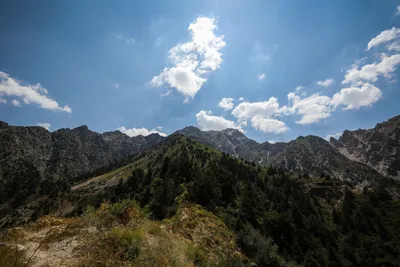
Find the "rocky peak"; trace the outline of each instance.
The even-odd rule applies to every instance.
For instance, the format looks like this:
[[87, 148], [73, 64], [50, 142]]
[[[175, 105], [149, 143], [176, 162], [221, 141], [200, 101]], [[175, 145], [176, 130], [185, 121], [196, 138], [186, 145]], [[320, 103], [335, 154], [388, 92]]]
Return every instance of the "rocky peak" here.
[[334, 138], [335, 137], [330, 137], [330, 141], [329, 141], [333, 146], [337, 148], [344, 147], [344, 144], [340, 141]]
[[178, 131], [179, 132], [185, 135], [189, 134], [193, 134], [201, 132], [202, 131], [198, 128], [193, 126], [188, 126]]

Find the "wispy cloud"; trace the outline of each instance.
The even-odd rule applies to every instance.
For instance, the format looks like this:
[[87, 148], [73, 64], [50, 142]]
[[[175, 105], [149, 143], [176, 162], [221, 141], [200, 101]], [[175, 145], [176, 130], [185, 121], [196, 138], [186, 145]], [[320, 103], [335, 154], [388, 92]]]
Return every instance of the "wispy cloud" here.
[[321, 86], [326, 88], [330, 86], [334, 83], [334, 80], [331, 78], [321, 81], [316, 82], [317, 85]]
[[229, 110], [233, 109], [234, 105], [233, 100], [235, 99], [231, 98], [224, 98], [219, 102], [218, 106], [224, 109], [225, 110]]
[[[31, 85], [28, 84], [24, 85], [19, 81], [13, 78], [8, 74], [0, 71], [0, 95], [14, 97], [19, 97], [24, 104], [38, 104], [41, 108], [56, 111], [63, 111], [69, 113], [73, 112], [69, 106], [61, 107], [55, 100], [51, 99], [48, 95], [48, 90], [41, 86], [41, 84]], [[22, 103], [18, 100], [14, 99], [11, 103], [15, 105], [15, 104]]]
[[19, 101], [15, 99], [14, 98], [11, 102], [12, 105], [16, 107], [21, 107], [21, 105]]
[[367, 46], [367, 51], [371, 49], [371, 48], [388, 42], [396, 38], [400, 35], [400, 29], [398, 28], [392, 27], [391, 29], [383, 31], [378, 35], [370, 40]]
[[117, 34], [119, 35], [116, 35], [116, 39], [120, 40], [124, 42], [128, 45], [132, 45], [136, 43], [136, 40], [132, 37], [128, 37], [121, 34]]
[[263, 73], [258, 76], [258, 80], [261, 81], [265, 79], [266, 75]]

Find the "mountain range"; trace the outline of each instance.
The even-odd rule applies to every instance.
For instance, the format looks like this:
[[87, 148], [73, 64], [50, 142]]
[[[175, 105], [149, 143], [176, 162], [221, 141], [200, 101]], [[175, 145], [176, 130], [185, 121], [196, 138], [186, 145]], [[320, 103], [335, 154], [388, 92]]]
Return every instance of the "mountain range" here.
[[[346, 130], [338, 140], [331, 138], [330, 143], [320, 137], [309, 135], [305, 137], [301, 136], [289, 142], [268, 143], [270, 142], [259, 143], [246, 137], [243, 133], [235, 129], [228, 129], [220, 131], [204, 131], [192, 126], [187, 127], [174, 133], [182, 134], [204, 144], [234, 156], [262, 166], [271, 166], [302, 175], [314, 177], [327, 176], [344, 181], [353, 186], [361, 186], [375, 182], [385, 177], [400, 179], [400, 115], [385, 122], [378, 124], [374, 129], [350, 131]], [[133, 156], [161, 142], [166, 138], [156, 134], [145, 136], [130, 137], [118, 131], [101, 133], [90, 131], [87, 126], [82, 126], [72, 129], [60, 129], [52, 133], [41, 127], [34, 127], [11, 126], [4, 122], [0, 122], [0, 181], [10, 187], [15, 172], [19, 181], [28, 177], [21, 177], [21, 172], [36, 173], [40, 181], [47, 179], [55, 181], [62, 179], [72, 182], [79, 181], [92, 175], [119, 165], [129, 157]], [[16, 171], [15, 165], [19, 166]]]
[[[106, 261], [111, 266], [191, 266], [400, 266], [400, 216], [398, 172], [400, 119], [395, 117], [368, 130], [345, 131], [339, 139], [331, 138], [330, 142], [316, 136], [301, 136], [289, 142], [269, 143], [258, 143], [248, 138], [238, 130], [206, 131], [190, 126], [165, 137], [156, 134], [132, 137], [119, 132], [96, 133], [84, 126], [50, 132], [40, 127], [11, 126], [0, 121], [0, 229], [12, 228], [8, 231], [0, 231], [0, 266], [98, 266]], [[8, 259], [21, 259], [21, 265], [7, 265]], [[170, 249], [156, 244], [171, 243]]]

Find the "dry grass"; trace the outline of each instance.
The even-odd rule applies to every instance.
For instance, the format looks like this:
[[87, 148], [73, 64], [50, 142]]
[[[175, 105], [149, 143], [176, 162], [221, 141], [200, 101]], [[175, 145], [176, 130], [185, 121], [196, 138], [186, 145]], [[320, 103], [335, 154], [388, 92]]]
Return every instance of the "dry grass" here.
[[87, 267], [95, 267], [102, 266], [106, 267], [127, 266], [133, 267], [160, 266], [226, 266], [230, 259], [245, 259], [236, 247], [234, 237], [220, 219], [196, 205], [188, 206], [179, 210], [177, 216], [160, 222], [149, 219], [143, 211], [133, 201], [124, 201], [119, 203], [112, 204], [104, 202], [99, 209], [88, 208], [84, 215], [80, 218], [60, 218], [49, 216], [45, 216], [24, 228], [15, 228], [8, 232], [8, 240], [25, 246], [25, 250], [18, 250], [16, 246], [0, 247], [0, 267], [50, 266]]

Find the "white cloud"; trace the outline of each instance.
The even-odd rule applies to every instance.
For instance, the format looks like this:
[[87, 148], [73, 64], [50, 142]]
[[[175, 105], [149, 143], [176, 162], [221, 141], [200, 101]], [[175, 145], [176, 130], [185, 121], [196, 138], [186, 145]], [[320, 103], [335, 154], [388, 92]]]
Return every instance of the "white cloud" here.
[[392, 72], [394, 72], [398, 64], [400, 64], [400, 54], [396, 54], [389, 56], [383, 56], [382, 60], [378, 64], [377, 62], [370, 64], [365, 65], [360, 69], [355, 65], [350, 69], [346, 73], [344, 82], [342, 81], [343, 84], [352, 83], [363, 80], [373, 82], [377, 81], [378, 75], [382, 75], [388, 78]]
[[7, 100], [3, 98], [0, 97], [0, 103], [5, 104], [7, 103]]
[[336, 106], [340, 104], [347, 106], [343, 109], [358, 109], [364, 106], [370, 106], [377, 101], [382, 97], [382, 93], [380, 89], [368, 83], [366, 83], [361, 85], [361, 87], [356, 87], [354, 86], [347, 88], [342, 89], [340, 92], [335, 94], [332, 99], [332, 103]]
[[393, 28], [383, 31], [378, 35], [369, 41], [367, 48], [367, 51], [371, 49], [372, 47], [377, 46], [384, 43], [388, 42], [396, 38], [400, 35], [400, 29], [398, 28], [393, 27]]
[[160, 126], [155, 129], [147, 130], [149, 129], [143, 128], [132, 128], [128, 129], [124, 126], [120, 126], [122, 127], [117, 128], [117, 130], [129, 136], [130, 137], [139, 136], [137, 135], [147, 136], [151, 134], [156, 133], [160, 135], [161, 136], [167, 136], [165, 133], [161, 132]]
[[188, 29], [191, 34], [191, 40], [185, 43], [178, 44], [169, 50], [169, 58], [174, 66], [165, 68], [159, 75], [152, 78], [149, 84], [155, 87], [159, 87], [165, 84], [170, 87], [175, 88], [178, 92], [182, 94], [187, 98], [193, 98], [207, 80], [208, 74], [220, 68], [222, 61], [222, 54], [220, 51], [226, 44], [223, 39], [223, 35], [217, 36], [214, 32], [217, 28], [215, 18], [200, 17], [190, 24]]
[[259, 130], [265, 133], [275, 133], [277, 134], [285, 132], [290, 129], [285, 125], [285, 123], [284, 122], [274, 119], [265, 117], [260, 115], [255, 115], [257, 116], [252, 117], [251, 121], [252, 125], [255, 129]]
[[51, 124], [49, 123], [37, 123], [37, 127], [38, 126], [45, 128], [46, 130], [50, 130], [51, 126]]
[[230, 128], [234, 129], [238, 129], [239, 131], [243, 132], [243, 129], [232, 121], [226, 119], [220, 116], [213, 116], [211, 112], [212, 111], [205, 111], [203, 110], [196, 114], [196, 116], [198, 125], [201, 129], [206, 131], [210, 130], [214, 130], [219, 131]]
[[397, 42], [394, 42], [386, 46], [388, 47], [386, 47], [389, 51], [393, 51], [397, 52], [400, 51], [400, 42], [396, 41]]
[[40, 84], [32, 85], [23, 85], [17, 80], [13, 78], [8, 74], [0, 71], [0, 95], [20, 97], [25, 104], [37, 104], [42, 108], [55, 111], [55, 110], [64, 111], [70, 113], [72, 112], [70, 107], [66, 106], [62, 107], [54, 100], [49, 97], [47, 89], [43, 88]]
[[308, 97], [302, 98], [293, 92], [288, 94], [289, 107], [283, 106], [281, 110], [286, 115], [293, 114], [297, 114], [302, 115], [301, 119], [295, 123], [305, 125], [318, 122], [322, 119], [329, 117], [331, 114], [331, 99], [327, 96], [322, 95], [318, 94], [314, 94]]
[[224, 98], [219, 102], [218, 106], [224, 109], [225, 110], [229, 110], [233, 109], [234, 105], [233, 100], [235, 99], [231, 98]]
[[258, 78], [259, 81], [261, 81], [267, 76], [263, 73], [259, 75]]
[[336, 139], [337, 139], [341, 136], [343, 132], [337, 132], [339, 133], [331, 134], [326, 135], [324, 139], [328, 141], [330, 141], [331, 136], [332, 137]]
[[331, 78], [325, 80], [323, 81], [319, 81], [315, 83], [320, 86], [327, 88], [325, 87], [327, 87], [331, 86], [334, 82], [335, 81]]
[[15, 99], [14, 98], [11, 102], [12, 105], [16, 107], [21, 107], [21, 105], [19, 101]]
[[296, 92], [298, 92], [304, 89], [306, 87], [302, 86], [297, 86], [296, 88]]
[[244, 101], [246, 99], [243, 97], [239, 97], [238, 101], [239, 100], [240, 101]]
[[240, 103], [239, 105], [235, 107], [231, 114], [236, 117], [239, 121], [243, 121], [243, 120], [247, 121], [248, 119], [257, 115], [260, 115], [265, 117], [269, 117], [277, 115], [279, 112], [279, 104], [276, 97], [271, 97], [268, 101], [258, 102], [248, 102], [248, 101]]

